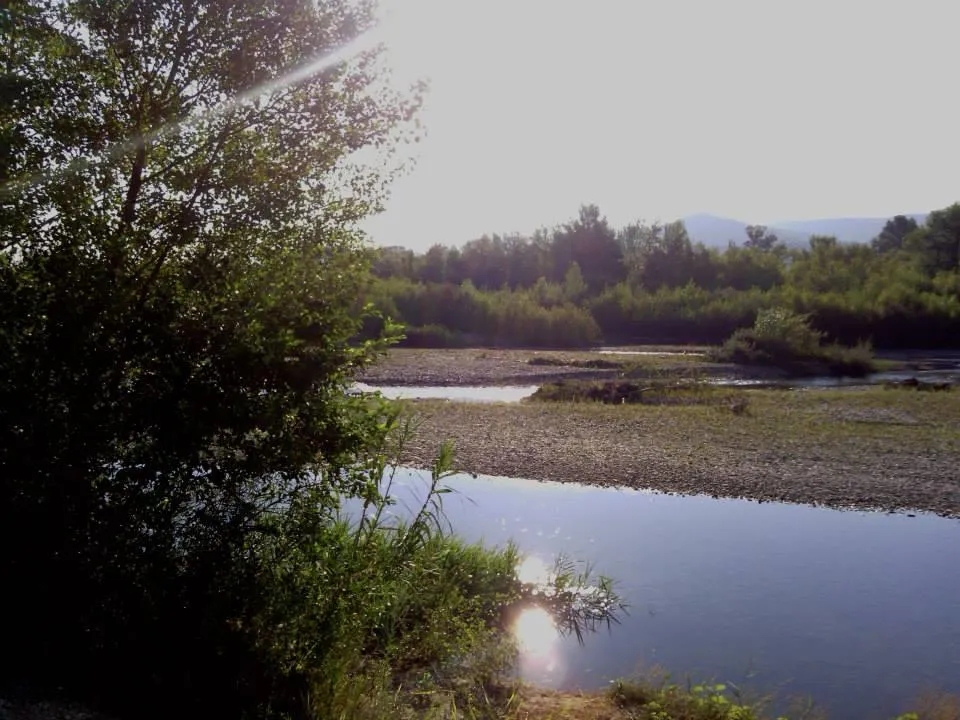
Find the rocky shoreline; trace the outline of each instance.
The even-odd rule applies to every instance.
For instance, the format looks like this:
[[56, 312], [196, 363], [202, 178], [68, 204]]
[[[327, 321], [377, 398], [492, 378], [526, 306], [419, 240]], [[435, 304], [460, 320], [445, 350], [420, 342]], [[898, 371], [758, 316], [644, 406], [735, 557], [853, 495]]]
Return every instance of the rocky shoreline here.
[[[367, 369], [358, 376], [359, 381], [372, 385], [397, 386], [460, 386], [479, 385], [492, 386], [541, 384], [561, 380], [599, 380], [616, 378], [626, 369], [635, 377], [648, 375], [731, 376], [773, 379], [783, 375], [774, 369], [752, 368], [748, 371], [735, 365], [703, 362], [699, 356], [666, 352], [662, 355], [639, 358], [628, 355], [603, 355], [597, 352], [581, 351], [490, 349], [441, 349], [427, 350], [395, 349], [381, 362]], [[591, 362], [611, 366], [605, 367], [585, 367]]]
[[[558, 408], [541, 404], [493, 405], [425, 401], [412, 403], [422, 422], [403, 462], [416, 467], [428, 467], [433, 453], [445, 439], [455, 442], [459, 467], [473, 473], [543, 480], [650, 489], [666, 492], [896, 512], [928, 512], [960, 518], [960, 446], [933, 438], [929, 443], [898, 446], [875, 432], [852, 438], [844, 427], [831, 442], [828, 422], [814, 435], [802, 439], [782, 437], [758, 445], [748, 438], [763, 431], [758, 425], [776, 426], [780, 421], [736, 417], [736, 427], [725, 432], [709, 425], [722, 422], [694, 412], [700, 420], [691, 419], [688, 407], [647, 408], [607, 406]], [[836, 425], [855, 426], [860, 420], [839, 418]], [[895, 416], [891, 416], [882, 425], [897, 425]]]
[[[445, 439], [454, 441], [460, 468], [474, 473], [554, 481], [643, 488], [669, 492], [898, 512], [928, 512], [960, 518], [960, 392], [920, 393], [915, 390], [876, 387], [839, 390], [746, 390], [746, 411], [734, 414], [728, 406], [667, 406], [532, 402], [488, 404], [441, 401], [411, 401], [407, 408], [420, 419], [417, 434], [402, 461], [413, 466], [428, 467], [437, 448]], [[477, 359], [467, 363], [447, 351], [420, 351], [376, 370], [369, 382], [391, 377], [415, 384], [438, 385], [536, 383], [539, 373], [556, 381], [566, 369], [530, 365], [518, 351], [471, 351]], [[611, 377], [611, 371], [582, 369], [575, 377]]]

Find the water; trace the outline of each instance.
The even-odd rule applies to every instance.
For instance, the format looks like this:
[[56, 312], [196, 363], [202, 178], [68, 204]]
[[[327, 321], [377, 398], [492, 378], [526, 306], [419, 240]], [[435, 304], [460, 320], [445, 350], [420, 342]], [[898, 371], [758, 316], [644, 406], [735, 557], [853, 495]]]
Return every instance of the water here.
[[[587, 638], [583, 648], [572, 638], [557, 638], [544, 617], [529, 616], [520, 639], [526, 649], [520, 668], [531, 682], [559, 688], [601, 688], [614, 678], [659, 664], [679, 678], [715, 679], [786, 697], [811, 696], [835, 718], [891, 717], [927, 686], [960, 693], [960, 522], [944, 518], [830, 510], [804, 506], [680, 496], [506, 479], [463, 477], [450, 480], [459, 494], [445, 496], [445, 508], [457, 532], [471, 540], [503, 545], [510, 537], [538, 564], [549, 564], [560, 551], [595, 564], [596, 569], [617, 579], [631, 612], [620, 625]], [[405, 493], [423, 486], [416, 472], [404, 476]]]
[[883, 384], [889, 382], [897, 383], [914, 378], [923, 383], [950, 383], [960, 385], [960, 368], [950, 369], [906, 371], [895, 371], [876, 373], [860, 378], [822, 376], [782, 379], [741, 378], [729, 376], [723, 376], [704, 380], [709, 384], [730, 387], [743, 387], [766, 388], [772, 387], [793, 388], [814, 388], [823, 389]]
[[370, 392], [379, 391], [386, 397], [392, 399], [445, 399], [457, 401], [480, 402], [517, 402], [531, 395], [539, 388], [535, 385], [525, 386], [371, 386], [356, 382], [353, 390], [357, 392]]
[[600, 349], [596, 351], [599, 354], [618, 355], [641, 356], [668, 357], [704, 357], [706, 353], [691, 351], [650, 351], [623, 349]]
[[[915, 352], [888, 353], [883, 357], [916, 364], [919, 369], [912, 369], [874, 373], [862, 378], [839, 378], [831, 376], [818, 376], [802, 378], [744, 378], [731, 375], [714, 377], [704, 381], [710, 384], [729, 387], [778, 388], [837, 388], [881, 384], [889, 382], [900, 382], [914, 378], [925, 383], [949, 383], [960, 385], [960, 352], [943, 351], [935, 355]], [[704, 357], [704, 353], [681, 351], [653, 351], [606, 348], [596, 351], [601, 354], [667, 357]]]

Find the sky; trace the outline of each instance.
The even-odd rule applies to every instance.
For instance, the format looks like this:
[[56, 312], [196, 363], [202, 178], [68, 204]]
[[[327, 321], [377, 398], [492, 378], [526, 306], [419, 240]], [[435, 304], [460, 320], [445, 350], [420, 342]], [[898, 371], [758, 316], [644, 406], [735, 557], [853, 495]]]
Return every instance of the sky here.
[[395, 183], [386, 211], [365, 226], [375, 243], [424, 249], [434, 243], [459, 244], [488, 232], [527, 232], [572, 218], [582, 203], [596, 203], [616, 227], [638, 219], [667, 220], [702, 211], [752, 222], [922, 212], [960, 201], [960, 103], [956, 75], [960, 67], [960, 47], [955, 38], [960, 6], [952, 0], [807, 0], [788, 3], [770, 0], [385, 0], [382, 30], [398, 82], [423, 77], [431, 83], [422, 117], [428, 135], [408, 151], [417, 160], [414, 169]]

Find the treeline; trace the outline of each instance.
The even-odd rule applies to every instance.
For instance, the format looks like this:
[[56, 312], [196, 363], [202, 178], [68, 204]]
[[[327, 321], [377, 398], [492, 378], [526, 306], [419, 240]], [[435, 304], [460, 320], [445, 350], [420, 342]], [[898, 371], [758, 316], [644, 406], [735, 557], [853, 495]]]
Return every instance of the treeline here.
[[458, 247], [436, 245], [421, 254], [399, 247], [381, 249], [374, 264], [375, 279], [367, 298], [384, 315], [407, 325], [407, 345], [489, 344], [535, 346], [586, 346], [598, 343], [719, 343], [738, 328], [752, 326], [759, 310], [778, 306], [809, 315], [813, 326], [831, 340], [850, 344], [867, 340], [882, 348], [960, 347], [960, 203], [931, 213], [923, 226], [905, 216], [893, 217], [871, 244], [843, 244], [833, 237], [813, 236], [806, 249], [789, 249], [763, 226], [749, 226], [743, 244], [732, 241], [726, 249], [708, 248], [692, 241], [681, 221], [665, 225], [636, 223], [614, 230], [595, 205], [582, 206], [577, 218], [552, 230], [539, 230], [531, 236], [485, 236]]

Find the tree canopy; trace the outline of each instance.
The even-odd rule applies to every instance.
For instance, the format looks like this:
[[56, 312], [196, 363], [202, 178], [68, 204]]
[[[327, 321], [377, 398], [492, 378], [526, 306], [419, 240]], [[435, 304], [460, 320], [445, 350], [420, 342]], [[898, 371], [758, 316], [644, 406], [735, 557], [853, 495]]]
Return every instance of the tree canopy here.
[[249, 673], [250, 693], [270, 677], [262, 650], [215, 620], [250, 617], [267, 599], [255, 581], [258, 543], [271, 534], [265, 511], [309, 492], [320, 508], [337, 492], [360, 491], [348, 472], [383, 435], [381, 411], [344, 393], [355, 370], [373, 359], [378, 343], [356, 344], [368, 250], [356, 228], [358, 220], [380, 205], [388, 178], [379, 166], [355, 162], [357, 151], [391, 147], [409, 126], [420, 96], [392, 91], [380, 75], [377, 49], [366, 50], [348, 63], [322, 63], [327, 54], [358, 38], [374, 21], [370, 3], [347, 0], [155, 0], [14, 0], [6, 5], [0, 98], [0, 574], [12, 604], [3, 621], [5, 674], [37, 677], [117, 701], [149, 691], [150, 677], [173, 678], [196, 693], [198, 709], [226, 715], [245, 701], [235, 687], [237, 666]]
[[[849, 344], [870, 338], [883, 347], [956, 346], [960, 341], [960, 300], [956, 288], [960, 276], [958, 204], [931, 214], [922, 227], [906, 216], [893, 217], [872, 244], [841, 243], [833, 236], [812, 236], [808, 248], [787, 248], [765, 226], [748, 226], [744, 242], [721, 251], [692, 242], [682, 221], [668, 224], [637, 222], [611, 229], [596, 206], [587, 206], [569, 223], [525, 237], [485, 236], [460, 248], [435, 245], [424, 256], [402, 248], [381, 249], [374, 267], [381, 280], [370, 296], [384, 312], [418, 329], [429, 324], [435, 337], [416, 331], [416, 342], [503, 342], [515, 345], [568, 345], [595, 342], [719, 342], [738, 328], [751, 326], [762, 308], [786, 307], [809, 317], [817, 330]], [[565, 311], [568, 334], [547, 317]], [[451, 299], [442, 312], [433, 305], [441, 292]], [[508, 332], [502, 319], [508, 306], [515, 317]]]

